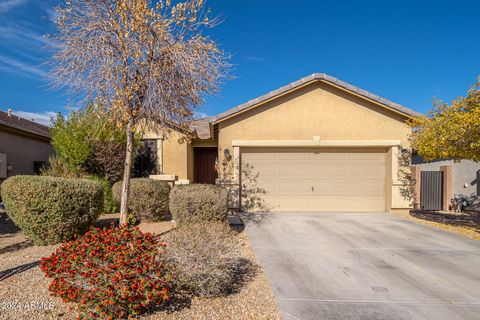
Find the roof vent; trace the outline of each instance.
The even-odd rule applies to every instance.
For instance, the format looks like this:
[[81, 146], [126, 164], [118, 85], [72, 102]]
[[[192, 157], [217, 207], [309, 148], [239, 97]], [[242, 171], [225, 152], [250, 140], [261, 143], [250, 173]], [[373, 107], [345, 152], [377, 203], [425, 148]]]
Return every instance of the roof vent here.
[[12, 116], [12, 111], [13, 111], [10, 107], [7, 111], [7, 114], [9, 117]]

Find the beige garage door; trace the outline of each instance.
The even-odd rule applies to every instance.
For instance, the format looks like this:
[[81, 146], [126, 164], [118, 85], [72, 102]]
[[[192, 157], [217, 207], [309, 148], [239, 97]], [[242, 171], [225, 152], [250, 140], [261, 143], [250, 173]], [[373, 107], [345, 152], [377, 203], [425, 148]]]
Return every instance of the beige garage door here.
[[386, 150], [370, 149], [313, 149], [241, 148], [241, 193], [242, 209], [246, 211], [266, 210], [271, 211], [307, 211], [330, 212], [385, 212], [386, 200]]

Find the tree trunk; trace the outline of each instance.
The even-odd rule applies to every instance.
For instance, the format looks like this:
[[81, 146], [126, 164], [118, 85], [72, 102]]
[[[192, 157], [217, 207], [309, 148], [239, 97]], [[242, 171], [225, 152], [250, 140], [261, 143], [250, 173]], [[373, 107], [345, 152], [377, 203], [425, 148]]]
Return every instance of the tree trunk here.
[[124, 224], [128, 223], [128, 205], [130, 185], [131, 169], [132, 165], [133, 149], [133, 141], [134, 137], [133, 128], [133, 121], [129, 120], [126, 131], [127, 138], [126, 153], [124, 165], [124, 174], [123, 178], [122, 191], [120, 211], [120, 224]]

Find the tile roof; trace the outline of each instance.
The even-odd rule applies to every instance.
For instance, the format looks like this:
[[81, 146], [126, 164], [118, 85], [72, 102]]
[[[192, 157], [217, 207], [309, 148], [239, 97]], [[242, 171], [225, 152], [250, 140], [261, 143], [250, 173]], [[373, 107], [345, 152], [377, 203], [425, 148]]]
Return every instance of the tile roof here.
[[10, 115], [6, 112], [0, 111], [0, 126], [4, 126], [12, 128], [32, 134], [46, 138], [51, 138], [50, 132], [48, 127], [34, 122], [17, 116], [13, 114]]
[[210, 119], [212, 123], [218, 122], [225, 118], [249, 108], [255, 105], [270, 99], [308, 83], [315, 81], [324, 81], [341, 87], [347, 90], [384, 105], [387, 107], [409, 116], [417, 117], [422, 114], [401, 105], [379, 96], [328, 75], [324, 73], [314, 73], [313, 75], [307, 76], [266, 94], [246, 102], [215, 116]]
[[192, 130], [196, 132], [198, 138], [203, 140], [211, 138], [210, 118], [203, 118], [192, 122], [190, 126]]

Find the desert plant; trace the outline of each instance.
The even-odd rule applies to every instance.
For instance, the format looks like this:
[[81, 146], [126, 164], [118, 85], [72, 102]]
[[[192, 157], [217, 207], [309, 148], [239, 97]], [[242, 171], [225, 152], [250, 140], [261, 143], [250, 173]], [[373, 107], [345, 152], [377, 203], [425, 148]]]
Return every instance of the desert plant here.
[[41, 267], [46, 276], [53, 279], [49, 287], [54, 296], [62, 298], [64, 302], [73, 302], [78, 304], [79, 317], [91, 319], [121, 319], [136, 316], [148, 308], [162, 303], [169, 299], [169, 292], [172, 276], [169, 270], [170, 266], [165, 263], [163, 256], [164, 244], [159, 242], [158, 238], [149, 233], [143, 233], [137, 229], [123, 225], [117, 228], [112, 227], [102, 230], [94, 227], [81, 238], [62, 244], [49, 258], [42, 258]]
[[[131, 179], [129, 209], [129, 215], [134, 215], [143, 220], [148, 221], [158, 221], [166, 219], [169, 215], [169, 208], [168, 210], [169, 200], [170, 186], [166, 183], [162, 181], [145, 178], [139, 178], [137, 179]], [[113, 190], [113, 194], [116, 201], [119, 202], [121, 198], [122, 181], [114, 183]]]
[[13, 176], [3, 182], [1, 190], [4, 203], [7, 213], [14, 223], [24, 231], [26, 235], [36, 244], [44, 245], [58, 243], [62, 241], [71, 239], [74, 235], [84, 233], [97, 218], [103, 206], [103, 196], [102, 187], [98, 182], [78, 179], [69, 179], [39, 176]]
[[88, 142], [89, 140], [89, 135], [92, 124], [84, 120], [87, 113], [82, 111], [72, 111], [67, 118], [62, 114], [58, 112], [57, 117], [53, 118], [52, 117], [50, 130], [52, 138], [52, 145], [56, 152], [57, 156], [65, 166], [68, 166], [70, 170], [74, 171], [81, 170], [87, 158], [90, 151]]
[[214, 185], [200, 184], [192, 184], [190, 185], [183, 185], [175, 186], [170, 193], [169, 207], [173, 218], [177, 224], [201, 222], [202, 221], [216, 221], [227, 222], [228, 206], [227, 202], [228, 192], [224, 187]]
[[118, 140], [104, 140], [99, 139], [90, 142], [90, 152], [85, 164], [86, 170], [90, 173], [104, 177], [112, 184], [122, 179], [123, 169], [123, 156], [125, 152], [125, 146], [123, 142]]
[[95, 181], [99, 182], [102, 186], [103, 190], [103, 206], [102, 213], [116, 213], [118, 210], [118, 201], [115, 200], [113, 196], [112, 187], [108, 179], [100, 176], [88, 176], [85, 178]]
[[46, 176], [66, 178], [73, 179], [77, 178], [81, 178], [85, 173], [77, 169], [73, 169], [68, 165], [62, 159], [57, 156], [50, 156], [48, 161], [48, 165], [45, 166], [40, 169], [40, 173], [42, 176]]
[[171, 262], [176, 265], [174, 281], [177, 290], [193, 295], [202, 296], [217, 296], [229, 293], [234, 289], [234, 285], [240, 265], [244, 263], [240, 255], [239, 243], [234, 231], [226, 224], [217, 222], [216, 223], [207, 222], [183, 226], [168, 233], [162, 236], [162, 240], [167, 243], [167, 255]]
[[50, 131], [52, 135], [52, 144], [56, 152], [56, 155], [61, 162], [62, 166], [80, 175], [91, 174], [99, 175], [108, 179], [110, 183], [120, 180], [123, 172], [123, 158], [125, 150], [124, 146], [126, 139], [125, 133], [116, 126], [112, 124], [107, 114], [96, 109], [92, 104], [83, 109], [72, 111], [67, 118], [61, 114], [52, 120]]

